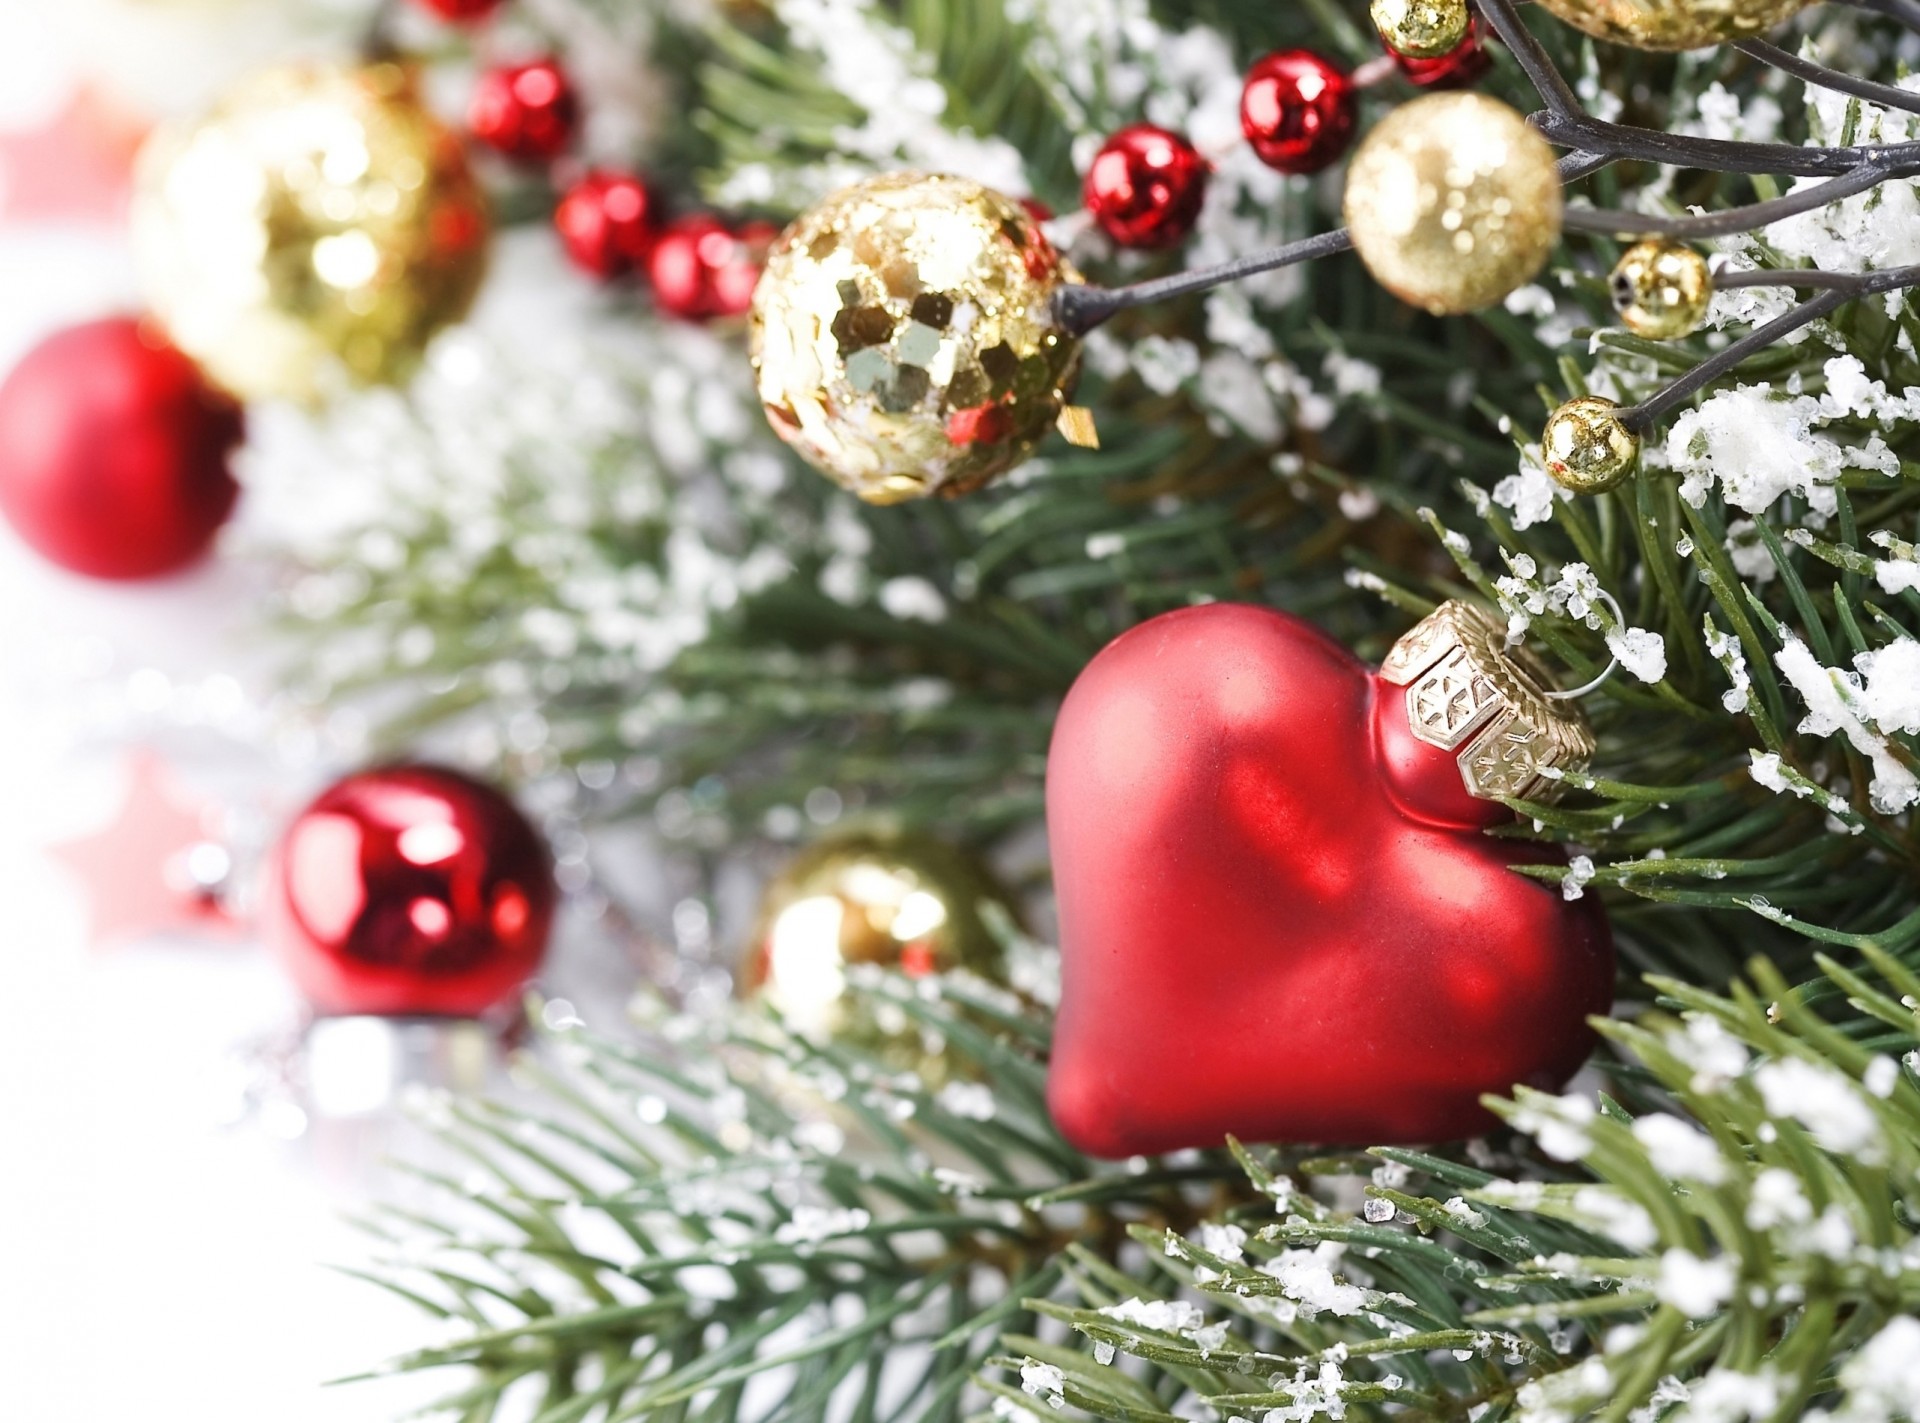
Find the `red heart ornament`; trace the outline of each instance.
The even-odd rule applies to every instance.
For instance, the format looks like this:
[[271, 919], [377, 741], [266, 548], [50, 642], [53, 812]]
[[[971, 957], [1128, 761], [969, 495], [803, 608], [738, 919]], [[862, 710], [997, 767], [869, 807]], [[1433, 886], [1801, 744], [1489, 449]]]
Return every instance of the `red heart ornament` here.
[[[1054, 730], [1047, 773], [1047, 815], [1058, 898], [1063, 982], [1047, 1093], [1055, 1124], [1077, 1148], [1105, 1158], [1219, 1144], [1229, 1134], [1252, 1141], [1415, 1143], [1477, 1134], [1495, 1125], [1479, 1098], [1521, 1083], [1555, 1089], [1579, 1067], [1595, 1040], [1587, 1019], [1610, 1008], [1615, 957], [1605, 916], [1594, 895], [1572, 900], [1508, 866], [1560, 861], [1553, 847], [1485, 835], [1512, 812], [1469, 791], [1538, 786], [1539, 746], [1507, 715], [1503, 687], [1545, 719], [1573, 726], [1527, 679], [1513, 684], [1484, 615], [1451, 603], [1405, 638], [1380, 674], [1301, 619], [1253, 606], [1215, 604], [1168, 613], [1127, 632], [1101, 652], [1074, 683]], [[1455, 650], [1440, 658], [1429, 628], [1452, 610], [1456, 626], [1482, 625], [1478, 667]], [[1499, 777], [1531, 754], [1518, 779]]]

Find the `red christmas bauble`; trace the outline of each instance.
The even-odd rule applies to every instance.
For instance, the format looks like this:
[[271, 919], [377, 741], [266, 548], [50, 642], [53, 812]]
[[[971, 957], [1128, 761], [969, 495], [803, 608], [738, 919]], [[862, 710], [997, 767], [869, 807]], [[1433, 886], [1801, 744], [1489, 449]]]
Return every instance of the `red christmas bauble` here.
[[1242, 94], [1241, 119], [1243, 132], [1259, 158], [1269, 166], [1290, 175], [1318, 172], [1337, 160], [1347, 148], [1356, 123], [1355, 91], [1346, 73], [1322, 57], [1305, 49], [1270, 53], [1250, 68]]
[[652, 247], [656, 230], [654, 201], [645, 184], [634, 175], [604, 170], [591, 171], [569, 188], [556, 207], [553, 220], [568, 254], [580, 268], [605, 280], [634, 271], [646, 261]]
[[1207, 163], [1184, 137], [1149, 124], [1136, 124], [1119, 130], [1106, 141], [1089, 167], [1083, 185], [1083, 200], [1090, 213], [1111, 239], [1123, 247], [1152, 249], [1175, 246], [1190, 233], [1204, 200], [1209, 171]]
[[471, 23], [488, 17], [501, 7], [505, 0], [415, 0], [416, 4], [442, 20], [453, 23]]
[[1593, 895], [1574, 900], [1507, 867], [1558, 860], [1552, 847], [1485, 836], [1484, 827], [1512, 819], [1504, 806], [1469, 795], [1457, 756], [1419, 739], [1410, 727], [1408, 687], [1391, 685], [1306, 622], [1267, 609], [1221, 603], [1164, 614], [1123, 635], [1096, 657], [1070, 690], [1056, 726], [1047, 767], [1047, 817], [1058, 898], [1064, 984], [1047, 1091], [1055, 1124], [1077, 1147], [1104, 1158], [1220, 1144], [1228, 1133], [1247, 1140], [1371, 1144], [1431, 1141], [1480, 1133], [1496, 1124], [1478, 1099], [1521, 1083], [1554, 1088], [1579, 1068], [1595, 1038], [1586, 1020], [1610, 1007], [1615, 962], [1606, 919]]
[[244, 434], [241, 407], [206, 382], [195, 365], [154, 330], [130, 318], [114, 318], [69, 328], [46, 339], [21, 361], [0, 388], [0, 509], [24, 541], [60, 567], [101, 579], [140, 579], [176, 571], [202, 557], [232, 510], [239, 490], [229, 470], [229, 456]]
[[557, 897], [549, 857], [537, 832], [503, 794], [449, 770], [403, 765], [350, 775], [323, 793], [296, 818], [273, 854], [264, 917], [267, 934], [303, 995], [323, 1014], [478, 1016], [508, 999], [539, 969]]
[[1486, 74], [1492, 65], [1492, 57], [1481, 41], [1478, 16], [1470, 16], [1468, 30], [1459, 44], [1445, 55], [1427, 59], [1405, 56], [1388, 48], [1388, 52], [1408, 81], [1421, 88], [1439, 90], [1469, 87]]
[[648, 273], [657, 306], [669, 314], [689, 321], [742, 315], [748, 310], [768, 250], [779, 231], [769, 222], [748, 222], [733, 228], [710, 215], [696, 215], [675, 220], [660, 233], [649, 256]]
[[566, 72], [550, 57], [518, 65], [488, 69], [478, 77], [469, 106], [468, 127], [475, 138], [515, 161], [534, 162], [550, 160], [564, 152], [572, 141], [578, 121], [578, 102]]

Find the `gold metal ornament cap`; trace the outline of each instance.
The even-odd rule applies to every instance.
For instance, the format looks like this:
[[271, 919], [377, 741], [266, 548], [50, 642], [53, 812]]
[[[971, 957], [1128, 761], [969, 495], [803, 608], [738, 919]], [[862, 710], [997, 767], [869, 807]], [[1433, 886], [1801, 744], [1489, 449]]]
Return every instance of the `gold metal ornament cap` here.
[[385, 62], [357, 66], [326, 64], [272, 68], [245, 79], [199, 121], [163, 128], [148, 142], [137, 164], [132, 212], [134, 248], [145, 297], [172, 339], [220, 383], [244, 398], [276, 396], [311, 401], [342, 382], [390, 382], [409, 376], [433, 333], [466, 314], [484, 275], [490, 227], [484, 198], [469, 169], [460, 140], [423, 106], [408, 68]]
[[1616, 403], [1601, 397], [1584, 396], [1564, 402], [1549, 418], [1542, 435], [1542, 457], [1548, 473], [1559, 485], [1576, 494], [1599, 494], [1615, 488], [1631, 475], [1640, 456], [1640, 438], [1621, 421]]
[[1430, 94], [1397, 107], [1377, 124], [1355, 152], [1348, 170], [1344, 208], [1355, 249], [1374, 278], [1401, 299], [1438, 315], [1465, 313], [1497, 303], [1538, 273], [1560, 238], [1563, 207], [1562, 187], [1551, 146], [1512, 107], [1476, 92]]
[[1465, 788], [1477, 798], [1550, 800], [1560, 793], [1562, 781], [1546, 773], [1585, 770], [1597, 745], [1586, 718], [1572, 702], [1551, 700], [1545, 694], [1551, 679], [1525, 651], [1506, 647], [1504, 623], [1473, 604], [1451, 599], [1406, 633], [1391, 650], [1379, 670], [1382, 680], [1405, 688], [1409, 726], [1417, 739], [1456, 755]]
[[1062, 284], [1080, 280], [1020, 204], [969, 179], [903, 172], [871, 179], [835, 193], [798, 219], [775, 244], [755, 292], [750, 325], [751, 356], [762, 403], [776, 431], [818, 469], [865, 500], [882, 504], [935, 494], [952, 496], [979, 488], [1025, 459], [1061, 417], [1078, 373], [1081, 342], [1055, 320], [1051, 299]]
[[1653, 340], [1677, 340], [1694, 332], [1706, 319], [1714, 293], [1713, 277], [1706, 258], [1696, 250], [1683, 244], [1651, 239], [1633, 245], [1621, 257], [1610, 277], [1611, 297], [1624, 325], [1634, 334]]
[[1806, 8], [1813, 0], [1540, 0], [1542, 7], [1566, 23], [1591, 36], [1645, 50], [1673, 51], [1695, 49], [1759, 36]]
[[1453, 52], [1465, 38], [1471, 23], [1471, 17], [1466, 0], [1371, 0], [1370, 16], [1385, 45], [1401, 56], [1418, 59], [1440, 58]]

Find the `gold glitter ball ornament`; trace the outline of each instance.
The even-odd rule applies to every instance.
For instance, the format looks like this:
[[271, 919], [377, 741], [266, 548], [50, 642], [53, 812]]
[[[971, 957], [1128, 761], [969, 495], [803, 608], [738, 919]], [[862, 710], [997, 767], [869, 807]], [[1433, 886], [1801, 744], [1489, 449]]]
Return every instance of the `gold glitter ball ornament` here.
[[915, 979], [963, 967], [996, 982], [1004, 979], [1002, 946], [988, 928], [982, 907], [993, 903], [1013, 915], [1008, 896], [976, 860], [942, 841], [921, 835], [852, 829], [835, 834], [800, 852], [767, 888], [741, 977], [742, 996], [764, 999], [794, 1031], [810, 1036], [901, 1046], [917, 1058], [917, 1033], [899, 1013], [859, 991], [857, 966], [867, 965], [896, 970]]
[[1436, 59], [1452, 53], [1466, 37], [1471, 20], [1466, 0], [1372, 0], [1369, 14], [1385, 45], [1403, 58]]
[[1459, 314], [1495, 304], [1538, 273], [1561, 236], [1562, 187], [1551, 148], [1511, 106], [1471, 91], [1424, 95], [1389, 112], [1367, 136], [1349, 162], [1344, 207], [1354, 246], [1373, 277], [1402, 300], [1436, 314]]
[[487, 210], [458, 138], [423, 107], [410, 72], [396, 63], [357, 66], [322, 64], [266, 70], [242, 82], [197, 122], [160, 130], [139, 157], [133, 206], [134, 246], [148, 303], [174, 341], [221, 383], [244, 398], [278, 396], [309, 401], [343, 383], [394, 381], [410, 375], [431, 335], [466, 314], [484, 274], [489, 233]]
[[1542, 438], [1543, 459], [1550, 476], [1565, 489], [1577, 494], [1599, 494], [1618, 486], [1630, 476], [1639, 461], [1640, 439], [1619, 417], [1617, 404], [1600, 397], [1587, 396], [1571, 399], [1552, 412]]
[[1704, 322], [1713, 298], [1713, 280], [1706, 258], [1694, 249], [1681, 244], [1653, 240], [1636, 243], [1625, 252], [1609, 278], [1613, 303], [1628, 331], [1651, 340], [1675, 340], [1690, 334]]
[[775, 430], [817, 468], [867, 501], [885, 504], [933, 494], [957, 495], [979, 488], [1025, 459], [1063, 413], [1079, 368], [1080, 340], [1056, 322], [1051, 297], [1065, 283], [1079, 281], [1019, 203], [966, 179], [908, 173], [874, 178], [835, 193], [798, 219], [775, 244], [755, 292], [750, 327], [751, 354], [761, 399]]
[[1542, 7], [1566, 23], [1594, 37], [1646, 50], [1678, 51], [1757, 37], [1806, 8], [1813, 0], [1540, 0]]

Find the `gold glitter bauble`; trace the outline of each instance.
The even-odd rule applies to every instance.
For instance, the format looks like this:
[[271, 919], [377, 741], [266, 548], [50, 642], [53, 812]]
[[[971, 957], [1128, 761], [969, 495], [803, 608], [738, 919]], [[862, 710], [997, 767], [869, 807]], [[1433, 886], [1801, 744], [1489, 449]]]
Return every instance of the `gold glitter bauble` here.
[[1354, 247], [1375, 279], [1403, 300], [1439, 315], [1472, 311], [1500, 301], [1538, 273], [1560, 237], [1563, 199], [1552, 149], [1511, 106], [1473, 92], [1425, 95], [1395, 109], [1377, 124], [1356, 151], [1349, 166], [1344, 207]]
[[1372, 0], [1370, 14], [1384, 44], [1395, 53], [1408, 58], [1431, 59], [1443, 57], [1453, 52], [1466, 37], [1471, 20], [1466, 0]]
[[355, 67], [327, 65], [270, 69], [245, 80], [198, 122], [160, 131], [140, 156], [133, 209], [134, 244], [149, 304], [173, 339], [221, 383], [243, 397], [281, 396], [309, 401], [338, 383], [340, 371], [359, 383], [396, 380], [408, 376], [433, 332], [465, 315], [484, 274], [489, 227], [484, 199], [468, 168], [460, 141], [422, 106], [409, 71], [394, 63]]
[[978, 488], [1023, 460], [1060, 417], [1077, 373], [1081, 342], [1056, 322], [1050, 300], [1062, 284], [1079, 280], [1019, 204], [969, 179], [897, 173], [860, 183], [832, 195], [796, 221], [773, 248], [754, 295], [750, 349], [761, 399], [777, 432], [827, 475], [869, 502], [889, 503], [931, 494], [956, 495]]
[[1588, 35], [1642, 49], [1671, 51], [1701, 48], [1723, 42], [1757, 37], [1807, 7], [1813, 0], [1539, 0], [1543, 8]]
[[847, 974], [852, 965], [875, 965], [918, 978], [962, 967], [996, 982], [1003, 979], [1003, 952], [983, 917], [983, 906], [994, 903], [1013, 915], [1008, 896], [976, 860], [943, 842], [925, 836], [872, 831], [839, 832], [798, 854], [766, 890], [740, 983], [743, 996], [764, 998], [794, 1030], [812, 1036], [907, 1047], [907, 1056], [919, 1057], [918, 1035], [897, 1011], [887, 1014], [884, 1002], [863, 998]]
[[1569, 400], [1551, 414], [1542, 438], [1543, 459], [1550, 476], [1565, 489], [1578, 494], [1598, 494], [1618, 486], [1632, 474], [1640, 453], [1640, 440], [1619, 417], [1617, 404], [1604, 398], [1588, 396]]
[[1696, 250], [1681, 244], [1653, 240], [1637, 243], [1625, 252], [1609, 278], [1614, 305], [1626, 327], [1634, 334], [1653, 340], [1674, 340], [1693, 333], [1705, 319], [1713, 297], [1713, 279], [1706, 259]]

